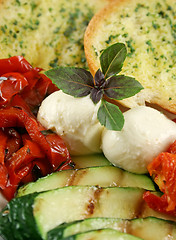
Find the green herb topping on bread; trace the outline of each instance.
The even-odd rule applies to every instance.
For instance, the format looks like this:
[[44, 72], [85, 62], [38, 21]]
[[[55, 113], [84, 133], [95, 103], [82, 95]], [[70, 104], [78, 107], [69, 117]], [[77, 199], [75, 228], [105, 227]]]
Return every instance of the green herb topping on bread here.
[[142, 0], [116, 0], [107, 7], [103, 9], [93, 17], [86, 31], [84, 40], [86, 57], [92, 74], [94, 74], [100, 66], [99, 57], [103, 49], [116, 42], [121, 42], [126, 44], [128, 51], [127, 58], [124, 64], [121, 74], [132, 76], [141, 83], [144, 88], [142, 91], [133, 97], [119, 101], [124, 105], [131, 108], [139, 105], [143, 105], [147, 102], [159, 105], [164, 108], [176, 114], [176, 28], [176, 0], [164, 0], [156, 1], [150, 0], [146, 1]]

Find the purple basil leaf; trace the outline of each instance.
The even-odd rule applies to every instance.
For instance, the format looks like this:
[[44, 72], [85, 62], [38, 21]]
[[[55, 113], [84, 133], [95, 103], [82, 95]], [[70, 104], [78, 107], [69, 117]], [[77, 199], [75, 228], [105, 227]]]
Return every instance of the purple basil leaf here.
[[98, 69], [97, 72], [96, 72], [94, 77], [95, 85], [96, 86], [100, 87], [104, 85], [105, 84], [105, 80], [104, 75], [101, 71], [102, 70]]
[[87, 95], [90, 94], [91, 91], [94, 86], [93, 82], [93, 78], [90, 72], [86, 71], [85, 69], [69, 67], [59, 67], [52, 69], [45, 72], [44, 74], [51, 79], [54, 84], [65, 93], [71, 95], [75, 97], [82, 97]]
[[100, 57], [100, 62], [102, 71], [105, 76], [105, 80], [106, 79], [111, 76], [119, 73], [120, 72], [127, 54], [127, 50], [125, 44], [121, 43], [117, 43], [112, 45], [103, 51]]
[[99, 102], [103, 96], [103, 90], [101, 89], [94, 88], [91, 90], [90, 97], [95, 104]]
[[101, 125], [105, 126], [107, 129], [115, 131], [119, 131], [123, 128], [124, 122], [124, 117], [122, 113], [118, 107], [119, 106], [117, 106], [102, 99], [102, 102], [100, 107], [98, 111], [98, 118]]
[[132, 96], [136, 94], [141, 90], [143, 89], [142, 85], [136, 80], [134, 78], [122, 75], [116, 75], [118, 76], [113, 76], [106, 81], [106, 85], [104, 89], [104, 94], [110, 98], [112, 99], [121, 100]]

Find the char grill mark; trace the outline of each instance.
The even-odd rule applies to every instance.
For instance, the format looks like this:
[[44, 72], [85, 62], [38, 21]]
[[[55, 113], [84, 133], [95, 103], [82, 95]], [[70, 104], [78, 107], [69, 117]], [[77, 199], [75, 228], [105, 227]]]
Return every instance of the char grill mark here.
[[90, 199], [85, 212], [85, 218], [87, 218], [92, 217], [90, 216], [94, 214], [94, 210], [95, 210], [97, 204], [98, 204], [101, 194], [103, 190], [103, 188], [99, 188], [95, 190], [94, 195], [91, 199]]

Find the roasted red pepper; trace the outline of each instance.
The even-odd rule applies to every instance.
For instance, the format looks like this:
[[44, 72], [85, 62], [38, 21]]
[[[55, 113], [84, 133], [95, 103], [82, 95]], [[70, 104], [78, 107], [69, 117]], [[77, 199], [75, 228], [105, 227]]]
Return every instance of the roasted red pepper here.
[[49, 78], [45, 77], [45, 75], [41, 74], [40, 74], [36, 71], [33, 70], [24, 74], [24, 75], [28, 81], [29, 85], [21, 92], [21, 96], [32, 111], [35, 110], [36, 106], [39, 106], [44, 98], [51, 93], [59, 89], [53, 84]]
[[0, 164], [0, 187], [1, 189], [5, 189], [7, 185], [8, 179], [8, 172], [5, 165], [4, 164]]
[[[0, 109], [0, 128], [13, 127], [24, 127], [33, 141], [39, 144], [40, 146], [51, 161], [52, 161], [53, 158], [53, 167], [55, 168], [56, 166], [54, 158], [60, 157], [65, 159], [69, 159], [70, 157], [69, 153], [63, 141], [58, 135], [53, 133], [47, 134], [42, 134], [44, 133], [46, 129], [33, 117], [29, 116], [25, 111], [18, 108], [16, 108], [10, 107], [12, 108], [4, 109]], [[57, 157], [55, 156], [57, 153]], [[59, 144], [59, 146], [56, 145]]]
[[54, 133], [45, 134], [46, 131], [42, 131], [42, 133], [45, 137], [46, 140], [49, 145], [51, 150], [50, 155], [51, 163], [54, 170], [60, 169], [64, 169], [65, 170], [70, 168], [70, 167], [68, 163], [69, 160], [71, 164], [70, 157], [70, 156], [65, 144], [60, 136]]
[[5, 152], [7, 140], [7, 136], [4, 134], [3, 130], [0, 129], [0, 188], [4, 189], [7, 183], [8, 178], [7, 173], [7, 171], [4, 160], [5, 158]]
[[22, 147], [22, 139], [20, 134], [13, 128], [4, 128], [3, 130], [7, 137], [5, 152], [5, 162], [8, 159], [17, 151]]
[[28, 106], [32, 110], [39, 105], [46, 95], [58, 90], [56, 86], [52, 82], [51, 80], [39, 72], [43, 69], [39, 68], [34, 68], [21, 56], [15, 56], [10, 58], [4, 59], [0, 59], [0, 106], [5, 106], [11, 101], [13, 96], [17, 94], [20, 94]]
[[66, 146], [61, 137], [54, 133], [48, 131], [36, 120], [36, 111], [45, 97], [58, 89], [46, 76], [40, 73], [41, 69], [39, 68], [34, 68], [21, 56], [17, 56], [7, 59], [1, 59], [0, 62], [0, 141], [0, 188], [4, 195], [9, 200], [13, 197], [19, 185], [31, 181], [36, 180], [37, 176], [43, 176], [54, 171], [72, 168], [70, 155]]
[[167, 152], [163, 152], [160, 154], [149, 164], [148, 169], [149, 173], [152, 177], [162, 193], [164, 193], [160, 196], [157, 196], [150, 192], [146, 192], [144, 195], [144, 199], [148, 204], [150, 207], [157, 211], [169, 214], [176, 216], [176, 180], [175, 182], [176, 176], [176, 142], [174, 142], [169, 148]]
[[8, 58], [4, 59], [0, 59], [0, 75], [2, 75], [9, 72], [15, 72], [24, 73], [31, 70], [32, 68], [32, 66], [27, 62], [23, 56], [15, 56]]
[[0, 106], [3, 106], [9, 102], [14, 95], [20, 92], [28, 85], [28, 81], [27, 80], [22, 74], [18, 73], [11, 72], [13, 73], [8, 73], [1, 76], [0, 79]]

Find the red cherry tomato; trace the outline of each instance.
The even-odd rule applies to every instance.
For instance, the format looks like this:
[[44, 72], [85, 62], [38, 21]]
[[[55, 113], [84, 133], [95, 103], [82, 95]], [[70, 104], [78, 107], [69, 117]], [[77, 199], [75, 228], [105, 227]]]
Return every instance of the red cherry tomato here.
[[158, 186], [160, 190], [163, 194], [161, 196], [157, 196], [153, 194], [150, 192], [146, 192], [144, 195], [144, 199], [148, 204], [150, 207], [157, 211], [169, 214], [176, 216], [176, 142], [175, 142], [169, 147], [168, 152], [163, 152], [158, 155], [148, 166], [148, 170], [150, 175]]

